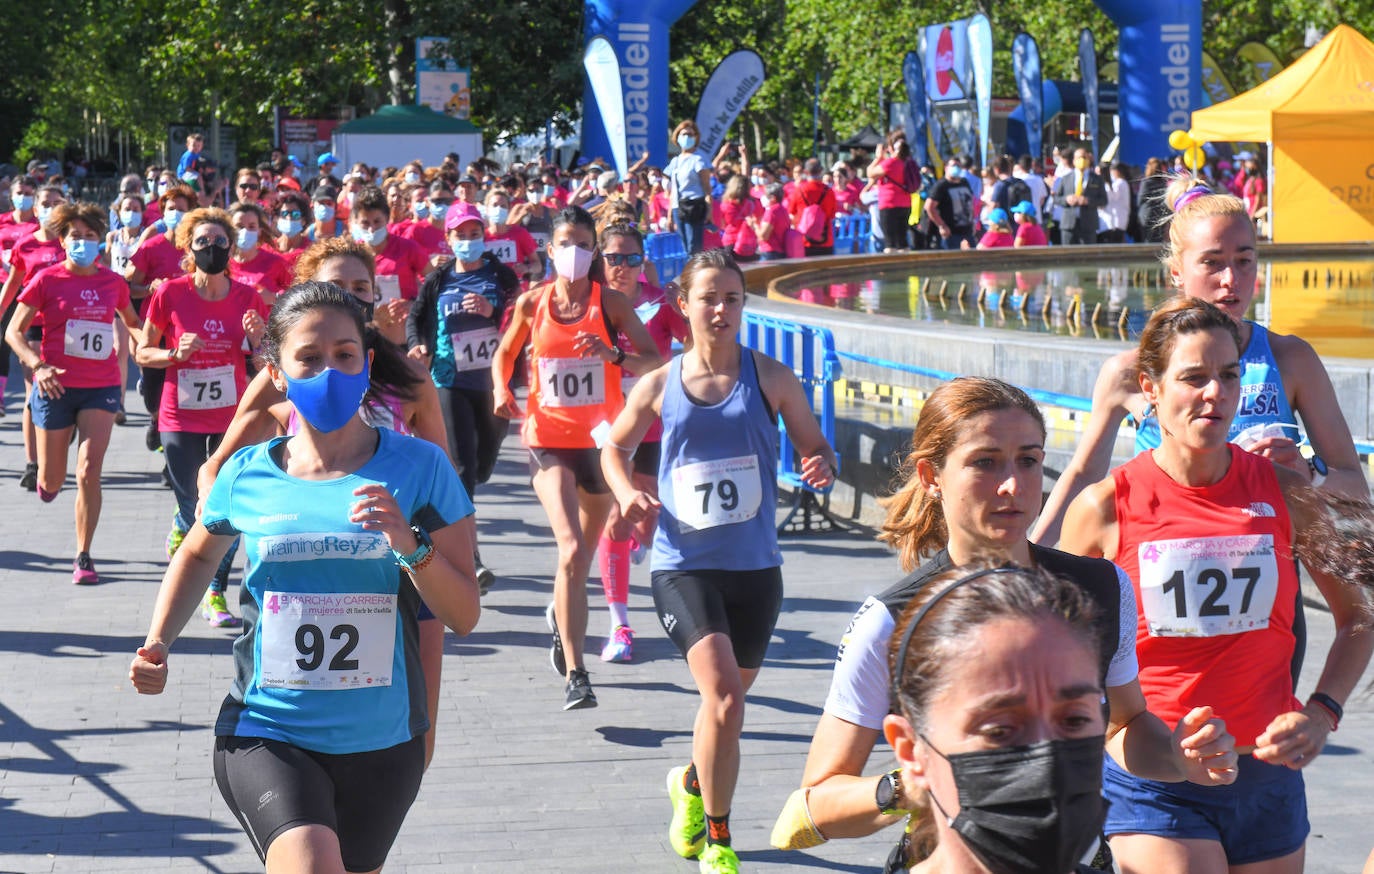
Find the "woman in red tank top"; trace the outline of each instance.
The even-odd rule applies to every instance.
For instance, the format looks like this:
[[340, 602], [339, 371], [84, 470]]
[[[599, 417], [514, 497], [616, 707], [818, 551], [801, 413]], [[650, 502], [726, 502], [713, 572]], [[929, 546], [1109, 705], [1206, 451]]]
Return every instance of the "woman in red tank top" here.
[[[1220, 309], [1197, 299], [1175, 298], [1154, 313], [1141, 336], [1139, 386], [1160, 417], [1162, 446], [1140, 455], [1082, 493], [1068, 508], [1060, 548], [1117, 561], [1135, 583], [1138, 608], [1137, 644], [1141, 685], [1151, 710], [1170, 723], [1194, 706], [1211, 705], [1235, 737], [1241, 765], [1235, 784], [1202, 790], [1142, 780], [1108, 766], [1103, 789], [1112, 806], [1104, 829], [1124, 872], [1226, 872], [1229, 866], [1264, 864], [1274, 874], [1302, 871], [1308, 825], [1300, 770], [1320, 754], [1370, 656], [1374, 635], [1359, 628], [1362, 600], [1358, 590], [1333, 574], [1320, 553], [1333, 549], [1336, 534], [1304, 476], [1227, 442], [1227, 433], [1240, 401], [1240, 339], [1234, 322]], [[1295, 641], [1291, 626], [1298, 580], [1293, 558], [1298, 553], [1328, 603], [1338, 630], [1318, 683], [1304, 707], [1295, 697], [1289, 667]]]
[[[588, 612], [586, 583], [597, 540], [609, 514], [613, 498], [601, 473], [598, 445], [622, 406], [620, 370], [640, 376], [663, 363], [656, 346], [625, 296], [601, 285], [594, 219], [582, 208], [568, 207], [554, 217], [547, 253], [556, 270], [556, 279], [521, 295], [492, 363], [495, 413], [510, 419], [520, 414], [509, 386], [517, 356], [529, 344], [530, 382], [523, 436], [529, 450], [532, 485], [550, 521], [560, 554], [554, 581], [554, 600], [546, 613], [553, 636], [550, 658], [555, 670], [567, 679], [565, 710], [597, 706], [582, 659]], [[617, 347], [614, 339], [624, 333], [635, 349]]]

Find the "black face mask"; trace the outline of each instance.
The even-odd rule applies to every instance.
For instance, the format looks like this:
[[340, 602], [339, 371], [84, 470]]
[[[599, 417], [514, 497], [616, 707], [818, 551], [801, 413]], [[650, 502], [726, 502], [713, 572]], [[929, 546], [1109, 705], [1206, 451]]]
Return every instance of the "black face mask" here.
[[[924, 738], [923, 742], [950, 764], [961, 810], [949, 823], [970, 850], [993, 874], [1065, 874], [1072, 871], [1097, 838], [1105, 818], [1105, 806], [1101, 794], [1104, 736], [1080, 739], [1046, 741], [1026, 746], [945, 756]], [[948, 815], [931, 792], [934, 804], [948, 820]]]
[[193, 256], [196, 267], [201, 271], [209, 275], [216, 275], [224, 272], [228, 268], [230, 257], [229, 247], [212, 245], [201, 249], [193, 250]]

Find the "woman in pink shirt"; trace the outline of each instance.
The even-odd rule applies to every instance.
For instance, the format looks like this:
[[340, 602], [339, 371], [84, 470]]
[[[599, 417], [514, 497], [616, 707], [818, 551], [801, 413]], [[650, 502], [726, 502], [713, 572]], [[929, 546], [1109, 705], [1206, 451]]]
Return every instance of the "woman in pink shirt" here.
[[751, 215], [748, 220], [758, 242], [758, 255], [761, 261], [779, 260], [786, 257], [786, 234], [791, 228], [790, 216], [783, 202], [784, 186], [775, 182], [765, 186], [760, 213], [756, 216]]
[[[247, 382], [244, 348], [257, 349], [270, 308], [255, 289], [231, 278], [230, 269], [236, 231], [229, 214], [214, 207], [191, 211], [178, 227], [177, 241], [188, 254], [184, 266], [194, 272], [165, 282], [151, 297], [136, 358], [141, 367], [166, 371], [156, 417], [177, 507], [165, 544], [169, 559], [176, 553], [195, 519], [197, 472], [225, 435]], [[225, 595], [234, 552], [232, 548], [221, 562], [202, 604], [202, 614], [213, 627], [234, 627], [240, 621], [229, 612]], [[159, 347], [166, 336], [169, 348]]]
[[1045, 232], [1036, 219], [1034, 206], [1028, 201], [1022, 201], [1012, 207], [1011, 212], [1017, 226], [1013, 247], [1036, 246], [1044, 246], [1049, 244]]
[[[73, 571], [73, 583], [92, 584], [100, 581], [89, 554], [102, 503], [100, 482], [104, 460], [119, 403], [119, 376], [113, 322], [118, 316], [138, 341], [142, 339], [138, 318], [131, 304], [127, 281], [99, 263], [100, 246], [106, 227], [106, 209], [91, 203], [57, 207], [45, 225], [62, 243], [66, 258], [38, 272], [25, 286], [4, 338], [21, 362], [33, 372], [33, 386], [29, 401], [36, 433], [37, 459], [37, 493], [45, 503], [55, 499], [66, 477], [73, 427], [79, 430], [75, 511], [77, 555]], [[24, 334], [39, 315], [43, 321], [43, 339], [37, 353], [28, 343]]]
[[889, 143], [878, 147], [874, 160], [868, 167], [868, 178], [876, 181], [878, 197], [877, 206], [885, 243], [885, 252], [905, 251], [909, 249], [908, 236], [911, 208], [911, 193], [919, 188], [920, 182], [918, 169], [911, 160], [909, 148], [904, 135], [899, 132], [889, 136]]
[[230, 209], [229, 215], [235, 231], [234, 250], [229, 266], [229, 276], [234, 280], [255, 289], [269, 308], [275, 301], [278, 295], [291, 285], [291, 272], [286, 260], [269, 245], [262, 245], [265, 240], [270, 243], [271, 238], [267, 213], [257, 203], [235, 203]]
[[749, 219], [762, 211], [749, 193], [748, 177], [738, 172], [730, 178], [719, 204], [719, 215], [722, 245], [732, 249], [737, 262], [749, 262], [758, 260], [759, 240]]
[[994, 208], [987, 213], [987, 229], [977, 245], [977, 249], [1008, 248], [1013, 247], [1014, 237], [1011, 231], [1011, 221], [1006, 210], [999, 208]]

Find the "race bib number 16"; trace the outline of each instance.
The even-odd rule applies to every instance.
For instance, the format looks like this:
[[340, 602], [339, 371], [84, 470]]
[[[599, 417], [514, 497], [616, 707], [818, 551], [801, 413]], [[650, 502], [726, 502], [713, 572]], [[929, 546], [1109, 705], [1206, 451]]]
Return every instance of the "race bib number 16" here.
[[1272, 534], [1189, 538], [1142, 543], [1138, 550], [1141, 604], [1149, 634], [1156, 637], [1209, 637], [1241, 633], [1267, 628], [1279, 585], [1278, 565]]

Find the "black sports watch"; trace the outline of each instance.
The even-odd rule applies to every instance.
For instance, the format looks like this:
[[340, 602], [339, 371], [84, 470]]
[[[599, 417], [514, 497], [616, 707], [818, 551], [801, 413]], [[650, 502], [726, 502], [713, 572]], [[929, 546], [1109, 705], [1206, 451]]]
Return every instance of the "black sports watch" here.
[[895, 769], [880, 776], [875, 793], [875, 802], [878, 809], [883, 815], [905, 815], [910, 812], [898, 806], [901, 802], [901, 796], [900, 769]]

